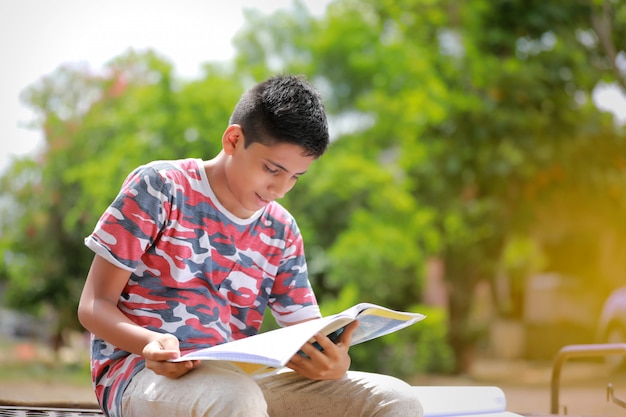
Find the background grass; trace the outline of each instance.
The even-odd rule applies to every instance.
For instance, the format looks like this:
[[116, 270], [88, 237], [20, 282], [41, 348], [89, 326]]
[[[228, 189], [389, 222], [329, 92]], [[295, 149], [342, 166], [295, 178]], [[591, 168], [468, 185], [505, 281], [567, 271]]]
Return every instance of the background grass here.
[[65, 351], [65, 355], [55, 354], [49, 347], [33, 341], [13, 340], [0, 340], [0, 383], [13, 382], [17, 383], [35, 381], [47, 383], [64, 384], [79, 386], [91, 386], [91, 378], [89, 368], [89, 359], [87, 351], [80, 350], [69, 355]]

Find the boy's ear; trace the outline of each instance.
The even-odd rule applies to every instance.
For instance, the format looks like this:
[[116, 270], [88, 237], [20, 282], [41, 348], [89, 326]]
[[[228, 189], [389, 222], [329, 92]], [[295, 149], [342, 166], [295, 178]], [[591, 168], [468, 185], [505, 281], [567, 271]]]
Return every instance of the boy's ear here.
[[234, 124], [229, 126], [225, 131], [222, 138], [222, 143], [223, 149], [226, 154], [231, 154], [234, 152], [238, 145], [243, 145], [244, 141], [243, 132], [239, 125]]

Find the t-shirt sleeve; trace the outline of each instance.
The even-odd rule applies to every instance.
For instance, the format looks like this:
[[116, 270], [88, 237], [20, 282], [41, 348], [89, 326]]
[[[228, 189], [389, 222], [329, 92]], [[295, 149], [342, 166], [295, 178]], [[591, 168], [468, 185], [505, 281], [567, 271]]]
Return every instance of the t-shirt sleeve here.
[[279, 324], [283, 326], [319, 317], [321, 316], [314, 292], [309, 281], [302, 237], [295, 222], [288, 229], [283, 258], [279, 267], [269, 304], [274, 317]]
[[127, 176], [117, 196], [98, 221], [94, 230], [85, 240], [85, 244], [96, 253], [115, 265], [132, 272], [136, 268], [138, 261], [151, 245], [155, 242], [167, 219], [169, 195], [168, 185], [154, 168], [143, 166], [136, 169]]

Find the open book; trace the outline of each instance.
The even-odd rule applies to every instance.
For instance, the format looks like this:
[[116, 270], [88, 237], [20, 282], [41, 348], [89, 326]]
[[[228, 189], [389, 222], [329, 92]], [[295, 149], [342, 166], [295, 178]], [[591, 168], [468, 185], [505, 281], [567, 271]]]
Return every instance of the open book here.
[[369, 303], [360, 303], [340, 313], [273, 330], [238, 340], [190, 352], [173, 361], [202, 360], [220, 360], [233, 362], [246, 372], [250, 374], [259, 374], [284, 367], [294, 354], [298, 353], [300, 349], [305, 343], [314, 341], [313, 336], [319, 332], [328, 336], [341, 329], [354, 320], [359, 320], [359, 325], [352, 335], [351, 346], [360, 343], [400, 330], [425, 318], [423, 314], [396, 311]]

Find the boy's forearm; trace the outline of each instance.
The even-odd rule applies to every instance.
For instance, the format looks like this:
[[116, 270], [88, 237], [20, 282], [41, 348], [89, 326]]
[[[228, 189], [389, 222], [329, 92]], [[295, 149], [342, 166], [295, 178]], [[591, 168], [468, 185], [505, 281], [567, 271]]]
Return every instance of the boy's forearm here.
[[114, 305], [110, 302], [102, 300], [95, 300], [85, 305], [81, 304], [79, 307], [79, 318], [82, 325], [88, 330], [98, 337], [114, 345], [119, 348], [129, 352], [141, 355], [144, 347], [149, 343], [158, 338], [161, 334], [144, 328], [136, 324], [130, 320]]

